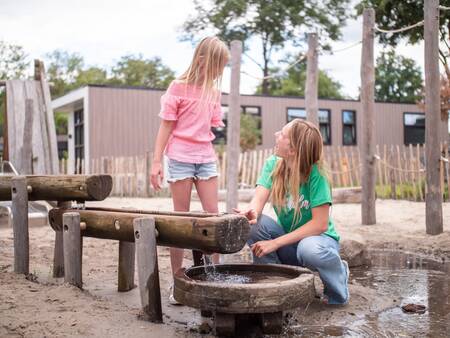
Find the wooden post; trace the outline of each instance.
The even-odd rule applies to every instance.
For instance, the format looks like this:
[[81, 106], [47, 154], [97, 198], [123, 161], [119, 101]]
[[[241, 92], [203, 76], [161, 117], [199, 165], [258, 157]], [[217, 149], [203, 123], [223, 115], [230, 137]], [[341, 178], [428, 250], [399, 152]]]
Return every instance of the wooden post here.
[[[53, 271], [53, 278], [60, 278], [64, 277], [64, 263], [63, 240], [63, 231], [55, 231], [55, 243], [54, 248]], [[58, 202], [57, 205], [58, 208], [71, 208], [71, 202], [64, 201], [66, 202]]]
[[123, 241], [119, 241], [119, 252], [118, 275], [118, 292], [125, 292], [131, 290], [135, 287], [134, 283], [135, 263], [135, 243], [131, 242]]
[[361, 90], [362, 112], [362, 124], [363, 128], [362, 139], [361, 157], [362, 163], [362, 202], [361, 206], [362, 216], [362, 224], [370, 225], [376, 223], [375, 196], [375, 149], [374, 138], [375, 130], [374, 107], [374, 86], [375, 82], [374, 61], [374, 35], [375, 13], [373, 8], [364, 9], [363, 16], [363, 40], [361, 70]]
[[25, 176], [12, 177], [11, 185], [12, 201], [12, 219], [14, 239], [14, 271], [17, 273], [29, 274], [29, 241], [28, 218], [28, 199], [27, 182]]
[[308, 42], [307, 65], [307, 74], [305, 92], [305, 102], [306, 108], [307, 120], [313, 122], [317, 127], [319, 126], [318, 113], [318, 53], [317, 49], [318, 43], [318, 35], [315, 33], [308, 33]]
[[428, 0], [424, 2], [424, 29], [425, 77], [425, 113], [426, 121], [425, 126], [426, 162], [426, 182], [427, 186], [426, 203], [426, 234], [436, 235], [443, 232], [442, 195], [440, 183], [440, 141], [439, 132], [441, 127], [440, 114], [440, 85], [439, 62], [439, 0]]
[[227, 189], [226, 206], [228, 212], [237, 207], [238, 199], [238, 169], [235, 162], [230, 159], [238, 159], [240, 151], [240, 70], [242, 47], [242, 42], [237, 40], [231, 41], [231, 76], [229, 102], [229, 106], [227, 130], [227, 157], [228, 157], [226, 174], [227, 178], [226, 189]]
[[33, 120], [33, 99], [25, 99], [25, 117], [24, 126], [23, 141], [23, 145], [21, 151], [21, 167], [22, 169], [21, 174], [33, 174], [32, 169], [32, 142]]
[[80, 225], [80, 217], [79, 213], [73, 212], [68, 212], [63, 215], [63, 240], [64, 262], [64, 281], [77, 287], [82, 289], [82, 239]]
[[145, 319], [153, 322], [162, 323], [162, 312], [158, 265], [157, 251], [155, 231], [155, 220], [152, 218], [138, 218], [133, 221], [136, 249], [139, 285], [141, 301]]
[[3, 136], [3, 160], [5, 161], [9, 161], [9, 151], [8, 132], [8, 120], [7, 115], [8, 117], [7, 108], [8, 110], [7, 101], [7, 96], [6, 83], [3, 85], [5, 86], [4, 105], [4, 109]]

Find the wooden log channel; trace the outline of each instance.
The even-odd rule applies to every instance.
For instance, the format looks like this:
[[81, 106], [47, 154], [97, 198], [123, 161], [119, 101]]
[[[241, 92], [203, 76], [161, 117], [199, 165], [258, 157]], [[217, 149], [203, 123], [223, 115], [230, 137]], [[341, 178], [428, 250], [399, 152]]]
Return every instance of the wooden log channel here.
[[154, 211], [115, 209], [102, 210], [101, 208], [72, 209], [60, 208], [55, 208], [49, 211], [50, 224], [55, 231], [60, 231], [62, 227], [62, 217], [64, 213], [74, 211], [80, 213], [80, 220], [83, 224], [82, 229], [82, 236], [123, 241], [134, 242], [133, 219], [141, 218], [146, 214], [155, 218], [158, 245], [220, 253], [235, 253], [243, 248], [249, 235], [250, 229], [248, 221], [245, 217], [233, 214], [206, 214], [207, 216], [197, 213], [192, 214], [182, 213], [163, 213], [159, 214]]
[[[62, 201], [98, 201], [103, 200], [108, 197], [112, 189], [112, 177], [109, 175], [27, 175], [26, 178], [28, 189], [28, 201], [39, 200]], [[0, 176], [0, 201], [7, 201], [11, 200], [11, 180], [13, 176]]]

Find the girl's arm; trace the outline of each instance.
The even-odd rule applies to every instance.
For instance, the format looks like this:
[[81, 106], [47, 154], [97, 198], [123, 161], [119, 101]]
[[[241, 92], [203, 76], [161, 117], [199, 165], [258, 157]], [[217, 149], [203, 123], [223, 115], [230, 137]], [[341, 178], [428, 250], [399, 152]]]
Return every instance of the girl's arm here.
[[248, 206], [245, 210], [234, 209], [234, 211], [242, 215], [246, 216], [250, 224], [255, 224], [258, 218], [261, 214], [264, 207], [267, 202], [270, 195], [270, 190], [260, 185], [258, 185], [255, 190], [254, 196]]
[[163, 153], [168, 141], [170, 135], [173, 129], [174, 125], [176, 121], [162, 119], [159, 130], [156, 139], [151, 172], [151, 184], [155, 190], [160, 190], [162, 181], [164, 177], [163, 174], [162, 163], [162, 159]]
[[257, 257], [261, 257], [279, 249], [280, 248], [297, 242], [307, 237], [323, 234], [328, 229], [329, 213], [330, 204], [325, 204], [312, 209], [312, 219], [301, 227], [291, 232], [272, 240], [258, 242], [252, 245], [252, 251]]

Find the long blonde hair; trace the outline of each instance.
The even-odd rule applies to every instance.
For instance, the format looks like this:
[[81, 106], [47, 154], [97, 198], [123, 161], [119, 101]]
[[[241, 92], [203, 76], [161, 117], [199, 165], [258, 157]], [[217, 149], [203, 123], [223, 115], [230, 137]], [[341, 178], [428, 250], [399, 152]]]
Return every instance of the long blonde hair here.
[[313, 123], [300, 119], [295, 119], [290, 122], [290, 127], [288, 130], [290, 146], [294, 152], [289, 162], [283, 158], [278, 161], [272, 176], [273, 182], [271, 197], [274, 206], [282, 210], [286, 205], [286, 198], [288, 194], [292, 200], [294, 208], [294, 216], [292, 226], [296, 224], [301, 218], [299, 190], [301, 184], [307, 183], [314, 164], [318, 165], [320, 170], [322, 170], [323, 139], [319, 130]]
[[195, 49], [193, 58], [189, 67], [178, 79], [188, 84], [192, 84], [201, 87], [202, 93], [201, 97], [207, 101], [217, 100], [218, 96], [220, 92], [223, 70], [225, 66], [230, 59], [230, 53], [228, 48], [224, 42], [217, 37], [207, 37], [202, 39]]

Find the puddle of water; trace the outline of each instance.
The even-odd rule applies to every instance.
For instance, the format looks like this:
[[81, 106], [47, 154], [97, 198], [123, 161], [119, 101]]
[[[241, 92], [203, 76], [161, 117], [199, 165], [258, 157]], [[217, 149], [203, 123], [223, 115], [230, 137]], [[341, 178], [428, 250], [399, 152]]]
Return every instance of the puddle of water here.
[[271, 273], [254, 271], [240, 271], [238, 272], [234, 271], [232, 272], [224, 271], [222, 272], [208, 273], [196, 275], [193, 278], [200, 281], [217, 282], [221, 282], [231, 284], [243, 284], [266, 283], [279, 282], [291, 279], [293, 277], [280, 274]]
[[[341, 326], [319, 326], [297, 325], [289, 327], [288, 332], [296, 337], [426, 337], [450, 337], [450, 269], [450, 263], [439, 262], [400, 252], [371, 251], [370, 256], [372, 267], [360, 267], [351, 269], [351, 279], [361, 285], [375, 289], [377, 293], [395, 300], [398, 305], [392, 308], [360, 318], [345, 327]], [[426, 305], [426, 310], [424, 314], [403, 313], [401, 306], [409, 303]]]

